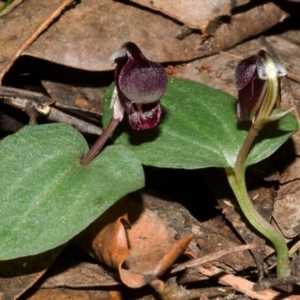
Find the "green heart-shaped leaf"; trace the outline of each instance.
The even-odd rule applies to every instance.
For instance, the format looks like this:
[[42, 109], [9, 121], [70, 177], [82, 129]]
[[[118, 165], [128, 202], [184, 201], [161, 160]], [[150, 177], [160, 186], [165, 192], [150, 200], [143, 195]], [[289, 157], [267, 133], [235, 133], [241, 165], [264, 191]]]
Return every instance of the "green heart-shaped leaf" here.
[[[163, 111], [163, 119], [157, 128], [146, 131], [132, 131], [125, 120], [113, 136], [115, 143], [127, 146], [134, 150], [143, 164], [157, 167], [178, 168], [185, 168], [189, 169], [211, 167], [233, 167], [240, 148], [247, 134], [250, 124], [238, 123], [235, 111], [236, 99], [223, 92], [192, 81], [181, 79], [170, 79], [165, 94], [161, 100]], [[277, 122], [273, 122], [267, 125], [259, 135], [246, 161], [247, 166], [258, 162], [269, 156], [277, 149], [299, 128], [294, 116], [290, 114]], [[111, 86], [104, 99], [104, 124], [106, 127], [111, 117], [110, 102], [113, 86]]]
[[71, 127], [63, 124], [49, 124], [51, 125], [28, 126], [16, 133], [4, 139], [0, 144], [0, 172], [1, 176], [0, 189], [1, 208], [0, 213], [0, 261], [40, 253], [53, 248], [66, 242], [85, 228], [111, 205], [123, 196], [142, 187], [144, 183], [144, 176], [141, 163], [130, 149], [120, 146], [109, 146], [93, 161], [87, 166], [80, 165], [80, 160], [83, 154], [88, 150], [88, 146], [81, 134]]

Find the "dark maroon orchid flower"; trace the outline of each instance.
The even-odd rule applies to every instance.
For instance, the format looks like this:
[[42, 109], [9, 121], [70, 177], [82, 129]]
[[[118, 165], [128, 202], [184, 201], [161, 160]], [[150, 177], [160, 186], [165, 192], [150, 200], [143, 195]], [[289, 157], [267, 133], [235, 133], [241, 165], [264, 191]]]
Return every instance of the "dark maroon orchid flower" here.
[[161, 105], [159, 101], [165, 90], [167, 85], [167, 75], [164, 69], [161, 65], [146, 59], [138, 47], [133, 42], [128, 42], [117, 52], [110, 58], [116, 63], [115, 78], [115, 82], [116, 88], [112, 100], [112, 105], [114, 109], [114, 113], [113, 118], [120, 121], [123, 117], [125, 111], [128, 115], [128, 120], [131, 127], [136, 130], [141, 130], [153, 128], [159, 123], [161, 115]]
[[237, 66], [235, 72], [235, 84], [238, 91], [238, 97], [239, 101], [237, 105], [237, 116], [240, 121], [245, 121], [250, 120], [254, 122], [260, 119], [265, 119], [269, 117], [276, 104], [279, 105], [280, 97], [280, 90], [279, 77], [286, 76], [286, 71], [281, 64], [271, 57], [268, 53], [262, 50], [256, 55], [242, 60]]

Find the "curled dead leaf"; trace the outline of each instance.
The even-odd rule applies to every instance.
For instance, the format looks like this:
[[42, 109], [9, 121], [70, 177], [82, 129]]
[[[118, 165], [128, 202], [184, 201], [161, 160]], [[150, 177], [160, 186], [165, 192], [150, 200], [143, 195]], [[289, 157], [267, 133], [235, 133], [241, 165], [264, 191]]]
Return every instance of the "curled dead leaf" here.
[[93, 257], [109, 266], [118, 270], [121, 281], [128, 286], [132, 288], [138, 288], [148, 284], [152, 285], [156, 290], [163, 290], [165, 284], [157, 278], [162, 276], [165, 272], [185, 250], [191, 240], [191, 236], [187, 236], [179, 240], [175, 239], [176, 231], [168, 227], [159, 217], [136, 201], [127, 197], [120, 200], [95, 221], [95, 222], [76, 238], [76, 243]]

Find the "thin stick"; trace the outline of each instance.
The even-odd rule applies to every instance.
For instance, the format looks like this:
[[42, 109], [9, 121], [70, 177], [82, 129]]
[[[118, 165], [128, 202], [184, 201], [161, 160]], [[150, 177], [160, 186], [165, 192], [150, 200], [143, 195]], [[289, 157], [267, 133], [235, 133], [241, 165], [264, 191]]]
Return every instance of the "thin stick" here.
[[105, 143], [108, 139], [119, 123], [119, 121], [117, 120], [111, 119], [111, 120], [108, 126], [101, 135], [96, 142], [90, 149], [84, 157], [82, 158], [81, 163], [82, 165], [86, 165], [90, 163], [100, 151]]
[[216, 260], [225, 255], [235, 252], [243, 251], [257, 248], [260, 246], [256, 244], [248, 244], [250, 245], [245, 245], [233, 247], [228, 249], [226, 249], [210, 254], [204, 256], [178, 265], [170, 271], [170, 275], [171, 274], [184, 270], [188, 268], [196, 267], [204, 263], [205, 263]]
[[294, 300], [300, 300], [300, 296], [292, 295], [288, 296], [280, 293], [274, 290], [268, 289], [261, 291], [253, 291], [254, 283], [250, 281], [240, 277], [230, 274], [224, 274], [224, 271], [219, 268], [213, 266], [208, 269], [207, 268], [199, 267], [199, 272], [204, 275], [211, 277], [217, 276], [220, 284], [233, 287], [237, 291], [241, 292], [252, 299], [265, 300], [273, 300], [277, 299]]

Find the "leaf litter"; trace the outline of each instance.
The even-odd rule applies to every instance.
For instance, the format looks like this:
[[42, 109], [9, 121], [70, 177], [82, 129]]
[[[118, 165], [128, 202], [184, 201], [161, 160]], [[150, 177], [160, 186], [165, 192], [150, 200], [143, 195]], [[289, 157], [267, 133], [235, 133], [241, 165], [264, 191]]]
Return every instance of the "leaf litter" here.
[[[159, 62], [186, 61], [224, 50], [251, 36], [256, 35], [278, 23], [282, 19], [288, 17], [289, 13], [272, 3], [265, 4], [261, 7], [250, 7], [251, 9], [232, 15], [230, 23], [222, 21], [217, 31], [209, 39], [204, 38], [197, 32], [193, 32], [181, 41], [176, 37], [182, 28], [181, 21], [177, 14], [171, 19], [163, 15], [141, 7], [117, 1], [105, 0], [99, 1], [95, 0], [91, 1], [83, 0], [74, 8], [64, 12], [62, 16], [28, 48], [22, 54], [40, 58], [71, 67], [94, 71], [101, 71], [112, 70], [113, 67], [108, 59], [121, 45], [128, 41], [134, 42], [142, 49], [147, 49], [147, 55], [148, 59]], [[196, 16], [209, 15], [202, 8]], [[250, 24], [243, 31], [239, 30], [242, 24]], [[268, 20], [263, 17], [264, 13], [268, 14]], [[255, 22], [258, 18], [262, 22]]]
[[[68, 8], [49, 26], [51, 22], [71, 1], [61, 1], [58, 7], [54, 2], [39, 1], [35, 5], [33, 0], [22, 3], [0, 19], [3, 24], [9, 24], [11, 30], [0, 33], [0, 38], [5, 46], [1, 52], [3, 56], [1, 70], [2, 77], [20, 55], [26, 55], [75, 68], [92, 71], [113, 70], [108, 58], [119, 47], [123, 41], [132, 40], [149, 53], [149, 58], [160, 62], [187, 61], [206, 55], [210, 55], [233, 46], [246, 38], [263, 32], [288, 16], [290, 10], [283, 10], [271, 3], [261, 6], [238, 10], [230, 16], [231, 10], [227, 9], [222, 13], [231, 17], [231, 24], [216, 22], [220, 16], [207, 14], [206, 21], [202, 22], [189, 18], [196, 26], [189, 24], [178, 16], [163, 9], [158, 14], [151, 10], [144, 10], [139, 7], [111, 1], [104, 2], [92, 1], [83, 1]], [[183, 209], [170, 209], [174, 203], [168, 202], [160, 216], [167, 232], [178, 232], [177, 226], [173, 227], [172, 214], [185, 225], [180, 230], [187, 236], [192, 233], [193, 238], [189, 246], [196, 257], [216, 251], [225, 244], [231, 247], [241, 242], [222, 218], [215, 218], [205, 224], [196, 223], [187, 210], [181, 215], [177, 213]], [[259, 40], [254, 40], [220, 54], [203, 58], [194, 62], [198, 66], [194, 69], [189, 65], [174, 66], [180, 69], [179, 76], [185, 73], [184, 69], [189, 68], [187, 74], [196, 80], [226, 91], [235, 96], [231, 74], [238, 57], [243, 57], [251, 54], [251, 43], [255, 44], [253, 51], [262, 46]], [[278, 227], [297, 229], [297, 215], [286, 224], [280, 218], [290, 206], [294, 212], [298, 209], [297, 202], [283, 202], [284, 198], [290, 195], [295, 199], [299, 198], [297, 186], [298, 168], [290, 169], [297, 164], [297, 160], [286, 169], [284, 162], [280, 164], [281, 184], [276, 196], [274, 215]], [[34, 295], [25, 297], [28, 299], [45, 299], [54, 295], [55, 299], [63, 299], [70, 296], [74, 299], [122, 299], [122, 292], [112, 290], [97, 294], [71, 291], [62, 292], [53, 285], [51, 289], [41, 289]], [[298, 48], [295, 44], [285, 42], [283, 33], [282, 38], [278, 36], [267, 37], [267, 41], [274, 46], [280, 59], [288, 66], [288, 71], [297, 76], [298, 61], [289, 62], [292, 56], [295, 60]], [[218, 260], [213, 268], [229, 272], [233, 269], [240, 271], [248, 267], [256, 267], [249, 253], [241, 254], [239, 263], [231, 259]], [[15, 299], [36, 282], [39, 276], [52, 264], [52, 259], [47, 263], [39, 275], [28, 275], [27, 282], [13, 293], [11, 288], [7, 291], [1, 289], [3, 299]], [[290, 89], [284, 89], [283, 103], [299, 98], [299, 83], [289, 80]], [[241, 293], [257, 299], [266, 299], [250, 293], [252, 285], [248, 286], [245, 282], [234, 285], [235, 279], [227, 278], [226, 285], [231, 285], [239, 292], [238, 286], [246, 287]], [[19, 19], [14, 23], [13, 14], [18, 14], [23, 11], [30, 11], [29, 18], [33, 14], [37, 23], [28, 25]], [[195, 30], [181, 41], [175, 38], [182, 28], [182, 24], [189, 26]], [[121, 232], [129, 232], [130, 219], [124, 222], [119, 218], [117, 224]], [[87, 110], [82, 102], [77, 102], [86, 110], [91, 111], [98, 105], [90, 102]], [[12, 277], [9, 287], [19, 285], [19, 277]], [[250, 28], [241, 32], [240, 28], [243, 23], [251, 24]], [[43, 14], [37, 14], [39, 2], [44, 7]], [[196, 280], [203, 281], [203, 276], [196, 270]], [[116, 274], [112, 272], [114, 280], [105, 282], [118, 285], [119, 281], [114, 279]], [[277, 208], [279, 197], [286, 206]], [[215, 33], [213, 37], [201, 36], [201, 33]], [[148, 204], [151, 214], [158, 209]], [[148, 24], [158, 25], [157, 30], [153, 27], [150, 31]], [[191, 282], [191, 275], [186, 274], [187, 283]], [[258, 189], [253, 194], [262, 195], [262, 190]], [[285, 233], [291, 238], [295, 237], [296, 233]], [[279, 294], [271, 292], [269, 300]], [[297, 102], [294, 102], [296, 115], [298, 113]], [[5, 285], [3, 280], [8, 274], [4, 274], [0, 282]], [[242, 226], [239, 220], [233, 227]], [[207, 24], [214, 24], [212, 32]], [[159, 203], [159, 199], [150, 199], [155, 203]], [[167, 289], [171, 279], [166, 281]], [[258, 18], [265, 22], [255, 22]], [[299, 143], [295, 143], [296, 153]], [[63, 282], [56, 286], [66, 286]], [[167, 211], [171, 214], [166, 220]], [[164, 14], [172, 17], [165, 19]], [[102, 11], [109, 12], [104, 14], [98, 13]], [[266, 13], [270, 18], [263, 18]], [[17, 21], [21, 26], [14, 26]], [[188, 293], [183, 291], [184, 295], [188, 297]], [[208, 276], [214, 276], [212, 271]], [[45, 28], [49, 29], [40, 34]], [[94, 267], [98, 265], [93, 262]], [[98, 24], [102, 24], [101, 29]], [[263, 193], [268, 193], [268, 189]], [[114, 15], [115, 19], [110, 18]]]

